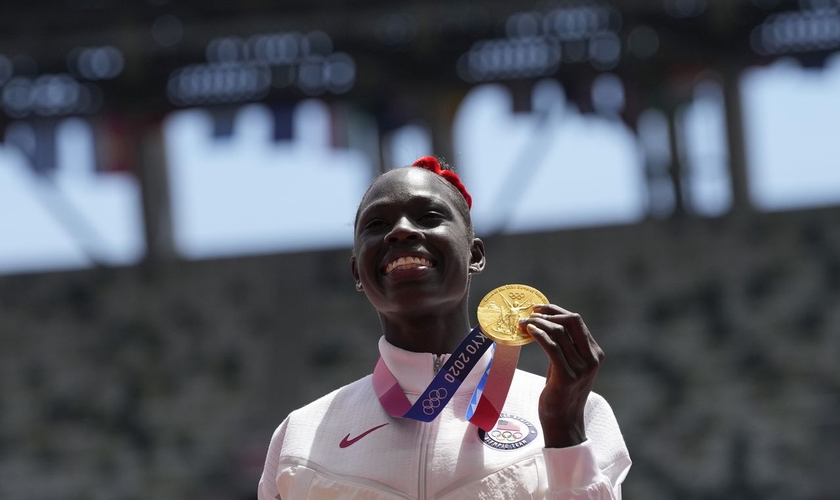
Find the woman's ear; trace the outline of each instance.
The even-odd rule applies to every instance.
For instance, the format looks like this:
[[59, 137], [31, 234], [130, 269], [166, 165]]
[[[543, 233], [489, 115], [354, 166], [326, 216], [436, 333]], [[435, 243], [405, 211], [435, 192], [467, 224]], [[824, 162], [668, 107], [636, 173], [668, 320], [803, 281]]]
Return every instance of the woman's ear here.
[[484, 269], [486, 261], [484, 244], [482, 240], [478, 238], [474, 238], [472, 243], [471, 252], [471, 258], [469, 268], [469, 274], [480, 274]]
[[359, 274], [355, 255], [352, 255], [350, 259], [351, 272], [353, 276], [355, 284], [356, 291], [362, 291], [363, 289]]

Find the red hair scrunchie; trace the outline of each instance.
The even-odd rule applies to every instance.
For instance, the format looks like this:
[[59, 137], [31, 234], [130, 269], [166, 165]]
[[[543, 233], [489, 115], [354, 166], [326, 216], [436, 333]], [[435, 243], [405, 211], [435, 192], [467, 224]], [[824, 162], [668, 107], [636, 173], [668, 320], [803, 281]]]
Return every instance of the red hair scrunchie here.
[[438, 160], [438, 159], [432, 156], [425, 156], [416, 160], [412, 165], [418, 167], [428, 170], [442, 177], [454, 186], [461, 193], [470, 209], [472, 204], [472, 199], [459, 177], [454, 171], [442, 169]]

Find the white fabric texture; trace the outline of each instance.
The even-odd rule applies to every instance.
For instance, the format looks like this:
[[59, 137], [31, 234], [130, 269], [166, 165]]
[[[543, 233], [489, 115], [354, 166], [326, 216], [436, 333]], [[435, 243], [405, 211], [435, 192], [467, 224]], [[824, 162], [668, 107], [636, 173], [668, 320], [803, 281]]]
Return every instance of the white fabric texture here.
[[[465, 419], [467, 404], [491, 355], [488, 351], [437, 419], [430, 423], [390, 417], [382, 408], [373, 389], [370, 375], [339, 389], [292, 413], [282, 422], [272, 437], [258, 489], [258, 500], [351, 499], [381, 500], [408, 499], [472, 500], [477, 499], [621, 499], [621, 485], [631, 465], [629, 455], [612, 410], [601, 396], [591, 392], [585, 410], [586, 441], [578, 446], [556, 449], [545, 448], [537, 412], [537, 401], [545, 383], [544, 377], [517, 370], [502, 413], [536, 431], [516, 449], [499, 449], [482, 440], [479, 430]], [[383, 359], [411, 401], [415, 401], [434, 376], [435, 357], [431, 354], [404, 351], [386, 342], [383, 337], [378, 345]]]

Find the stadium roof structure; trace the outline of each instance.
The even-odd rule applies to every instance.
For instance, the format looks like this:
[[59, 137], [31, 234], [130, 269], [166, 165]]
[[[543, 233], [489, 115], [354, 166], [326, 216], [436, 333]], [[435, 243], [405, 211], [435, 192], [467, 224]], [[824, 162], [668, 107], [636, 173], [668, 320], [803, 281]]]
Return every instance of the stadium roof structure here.
[[[620, 84], [621, 105], [611, 111], [635, 131], [641, 112], [654, 107], [672, 117], [679, 105], [690, 101], [698, 78], [711, 74], [720, 81], [725, 101], [730, 164], [735, 209], [747, 205], [738, 77], [744, 69], [791, 56], [810, 68], [819, 66], [840, 47], [840, 0], [560, 0], [539, 2], [446, 0], [419, 2], [367, 0], [346, 1], [328, 0], [137, 0], [43, 0], [8, 4], [0, 21], [0, 129], [17, 120], [28, 121], [48, 130], [52, 121], [69, 116], [120, 115], [153, 131], [168, 112], [191, 107], [228, 108], [250, 102], [281, 105], [311, 97], [350, 103], [374, 116], [382, 132], [419, 120], [429, 126], [436, 150], [447, 157], [451, 151], [451, 119], [458, 102], [476, 83], [499, 82], [511, 88], [517, 111], [529, 110], [531, 85], [543, 78], [559, 80], [568, 98], [583, 112], [603, 112], [593, 98], [593, 86], [605, 74]], [[162, 181], [151, 160], [140, 160], [136, 169], [146, 192]], [[677, 158], [670, 170], [680, 207], [680, 166]], [[166, 203], [147, 194], [146, 204]], [[151, 226], [146, 237], [151, 241], [159, 230]], [[161, 209], [146, 207], [147, 220]], [[50, 155], [41, 155], [32, 162], [50, 162]]]
[[[172, 0], [119, 1], [115, 0], [45, 0], [37, 2], [15, 2], [5, 7], [0, 24], [0, 81], [7, 85], [14, 76], [29, 78], [64, 75], [99, 88], [101, 109], [165, 111], [187, 105], [258, 100], [284, 100], [319, 95], [325, 98], [340, 95], [373, 103], [418, 87], [459, 88], [486, 81], [520, 82], [546, 76], [559, 79], [582, 110], [592, 110], [588, 86], [599, 73], [610, 72], [620, 76], [631, 96], [624, 115], [630, 125], [638, 109], [666, 101], [663, 82], [679, 81], [704, 70], [765, 64], [780, 56], [793, 56], [809, 66], [820, 65], [826, 56], [840, 47], [840, 3], [835, 0], [644, 0], [602, 1], [574, 0], [528, 3], [508, 1], [447, 1], [409, 2], [305, 0], [268, 1]], [[217, 78], [249, 79], [233, 71], [240, 65], [268, 70], [269, 85], [254, 84], [251, 94], [231, 82], [226, 89], [205, 89], [205, 95], [171, 92], [173, 74], [190, 67], [212, 81], [214, 65], [226, 65], [231, 73]], [[5, 113], [25, 117], [28, 110], [9, 104], [10, 98], [3, 101]]]

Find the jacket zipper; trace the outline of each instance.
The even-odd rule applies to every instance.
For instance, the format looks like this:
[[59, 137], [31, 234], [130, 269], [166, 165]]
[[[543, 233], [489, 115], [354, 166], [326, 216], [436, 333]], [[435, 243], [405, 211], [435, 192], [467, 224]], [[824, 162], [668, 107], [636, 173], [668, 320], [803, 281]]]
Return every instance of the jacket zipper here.
[[428, 423], [421, 423], [422, 428], [421, 433], [421, 441], [419, 463], [419, 473], [418, 478], [419, 482], [418, 487], [418, 500], [426, 500], [426, 467], [427, 459], [428, 441], [429, 427], [433, 422]]
[[[435, 425], [435, 421], [420, 425], [422, 425], [419, 463], [418, 486], [418, 500], [426, 500], [426, 484], [427, 460], [429, 435], [431, 431], [431, 426]], [[433, 354], [433, 374], [436, 376], [442, 367], [444, 355]]]

